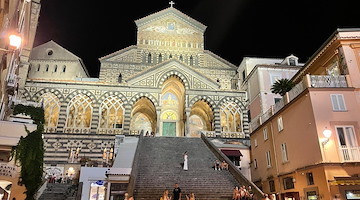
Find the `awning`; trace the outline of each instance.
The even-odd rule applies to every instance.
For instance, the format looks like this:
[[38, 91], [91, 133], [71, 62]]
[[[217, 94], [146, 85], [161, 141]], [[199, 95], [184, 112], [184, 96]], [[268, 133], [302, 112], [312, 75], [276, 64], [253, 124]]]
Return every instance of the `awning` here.
[[238, 157], [243, 156], [239, 150], [222, 150], [224, 149], [220, 150], [227, 156], [234, 156]]

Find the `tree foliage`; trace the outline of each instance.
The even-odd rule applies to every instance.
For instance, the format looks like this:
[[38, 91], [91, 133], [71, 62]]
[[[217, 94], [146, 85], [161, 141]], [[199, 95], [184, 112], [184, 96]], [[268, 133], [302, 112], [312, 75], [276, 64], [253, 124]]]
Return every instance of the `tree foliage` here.
[[37, 129], [31, 132], [25, 127], [27, 133], [27, 137], [21, 137], [17, 145], [13, 148], [12, 155], [12, 159], [15, 159], [15, 163], [21, 166], [20, 178], [21, 178], [20, 182], [25, 185], [26, 191], [26, 200], [35, 200], [35, 195], [42, 184], [43, 168], [44, 150], [44, 146], [42, 136], [44, 129], [44, 109], [30, 106], [16, 105], [13, 112], [15, 114], [22, 114], [29, 115], [34, 122], [37, 126]]
[[295, 84], [290, 80], [285, 78], [286, 79], [280, 79], [275, 82], [272, 86], [271, 88], [271, 92], [275, 94], [281, 94], [279, 95], [283, 96], [294, 87]]

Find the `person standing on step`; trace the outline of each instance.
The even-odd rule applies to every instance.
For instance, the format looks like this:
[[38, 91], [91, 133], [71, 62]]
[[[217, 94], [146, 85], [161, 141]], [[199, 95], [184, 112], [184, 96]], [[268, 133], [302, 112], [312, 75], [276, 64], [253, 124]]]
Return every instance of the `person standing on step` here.
[[178, 184], [179, 183], [175, 183], [175, 186], [173, 190], [173, 198], [171, 199], [176, 200], [180, 200], [181, 198], [181, 193], [182, 195], [181, 190]]
[[184, 156], [184, 163], [183, 170], [187, 171], [188, 169], [188, 158], [187, 151], [185, 151]]

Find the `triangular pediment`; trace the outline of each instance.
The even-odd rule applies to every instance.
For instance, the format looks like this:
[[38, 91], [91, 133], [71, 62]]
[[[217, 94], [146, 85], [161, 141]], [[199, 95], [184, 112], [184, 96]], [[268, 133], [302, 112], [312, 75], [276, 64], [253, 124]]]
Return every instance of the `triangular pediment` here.
[[81, 60], [79, 57], [69, 51], [52, 40], [40, 45], [33, 48], [30, 55], [30, 59], [33, 60], [71, 60], [76, 61]]
[[191, 89], [202, 89], [215, 90], [219, 89], [220, 85], [216, 82], [209, 78], [192, 67], [185, 64], [181, 62], [174, 58], [149, 68], [131, 77], [126, 80], [129, 86], [143, 86], [159, 88], [161, 87], [164, 80], [173, 75], [178, 76], [184, 83], [186, 88]]
[[135, 21], [136, 24], [139, 30], [147, 30], [145, 29], [159, 31], [163, 32], [164, 31], [168, 31], [168, 27], [165, 26], [164, 23], [158, 23], [164, 20], [162, 19], [178, 21], [176, 22], [188, 25], [183, 26], [179, 29], [175, 30], [179, 33], [185, 33], [197, 32], [204, 33], [206, 28], [206, 26], [178, 10], [172, 7], [168, 8], [160, 11], [142, 18]]

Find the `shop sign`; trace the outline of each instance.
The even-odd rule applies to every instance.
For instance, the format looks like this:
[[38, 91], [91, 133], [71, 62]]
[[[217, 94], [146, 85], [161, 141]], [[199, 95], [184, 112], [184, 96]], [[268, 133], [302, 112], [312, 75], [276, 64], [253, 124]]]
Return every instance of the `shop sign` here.
[[7, 163], [0, 163], [0, 176], [2, 176], [14, 178], [16, 174], [16, 169], [14, 165], [11, 165]]

